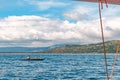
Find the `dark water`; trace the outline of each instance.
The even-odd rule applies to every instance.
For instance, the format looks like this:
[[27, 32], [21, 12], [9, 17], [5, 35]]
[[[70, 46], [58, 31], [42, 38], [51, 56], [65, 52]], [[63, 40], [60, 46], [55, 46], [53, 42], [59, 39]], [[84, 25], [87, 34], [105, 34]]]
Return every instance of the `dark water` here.
[[[103, 54], [96, 54], [98, 55], [92, 54], [56, 54], [31, 54], [30, 53], [31, 57], [38, 58], [45, 58], [45, 60], [43, 61], [22, 61], [20, 60], [27, 57], [27, 54], [0, 54], [0, 80], [104, 80], [106, 79], [105, 72], [104, 59]], [[120, 57], [118, 57], [118, 59], [117, 64], [115, 69], [115, 73], [113, 76], [113, 80], [120, 80]], [[107, 55], [108, 62], [109, 74], [111, 71], [111, 65], [113, 64], [113, 60], [114, 56], [113, 54], [108, 54], [110, 55]]]

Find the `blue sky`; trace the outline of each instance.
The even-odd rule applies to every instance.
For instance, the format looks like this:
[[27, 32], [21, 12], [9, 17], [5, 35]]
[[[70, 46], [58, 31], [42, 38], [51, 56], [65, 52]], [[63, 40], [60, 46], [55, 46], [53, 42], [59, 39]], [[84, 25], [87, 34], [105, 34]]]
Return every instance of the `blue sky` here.
[[[92, 43], [101, 42], [101, 37], [99, 21], [98, 10], [98, 4], [96, 3], [92, 3], [82, 2], [70, 0], [0, 0], [0, 45], [1, 47], [16, 46], [36, 47], [42, 47], [49, 46], [57, 44], [88, 44]], [[119, 10], [120, 6], [116, 5], [109, 5], [109, 9], [104, 6], [104, 8], [102, 11], [104, 27], [105, 35], [105, 40], [115, 40], [119, 39], [120, 27], [119, 20], [120, 22], [120, 12]]]

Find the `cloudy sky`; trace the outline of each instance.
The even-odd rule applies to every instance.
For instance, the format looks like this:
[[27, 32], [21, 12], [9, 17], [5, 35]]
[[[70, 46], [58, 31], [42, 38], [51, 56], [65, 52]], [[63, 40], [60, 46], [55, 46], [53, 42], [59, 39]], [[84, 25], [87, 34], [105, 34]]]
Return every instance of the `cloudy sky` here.
[[[44, 47], [53, 45], [58, 44], [87, 44], [92, 43], [101, 42], [101, 34], [99, 22], [98, 9], [98, 4], [94, 3], [81, 2], [69, 0], [0, 0], [0, 47], [16, 46], [37, 47]], [[102, 11], [105, 36], [105, 40], [115, 40], [120, 39], [120, 6], [116, 5], [109, 5], [109, 9], [104, 6], [104, 8]]]

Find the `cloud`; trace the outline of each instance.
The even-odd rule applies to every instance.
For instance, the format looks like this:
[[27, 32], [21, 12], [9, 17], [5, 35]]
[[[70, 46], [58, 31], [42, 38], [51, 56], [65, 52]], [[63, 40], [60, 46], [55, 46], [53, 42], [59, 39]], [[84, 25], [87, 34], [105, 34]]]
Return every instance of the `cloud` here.
[[63, 16], [69, 19], [74, 20], [85, 20], [90, 18], [91, 17], [87, 17], [91, 15], [90, 13], [94, 10], [96, 9], [94, 9], [89, 6], [90, 7], [86, 6], [75, 6], [71, 9], [69, 10], [71, 11], [67, 11], [63, 13]]
[[[43, 17], [31, 15], [32, 16], [11, 16], [1, 19], [0, 20], [0, 42], [1, 42], [0, 46], [30, 46], [28, 47], [35, 46], [48, 46], [56, 44], [79, 44], [90, 43], [101, 42], [101, 36], [99, 24], [99, 19], [95, 20], [87, 21], [79, 21], [75, 23], [72, 23], [66, 20], [64, 21], [56, 19], [45, 18]], [[106, 40], [119, 39], [120, 26], [119, 21], [120, 21], [120, 17], [110, 17], [112, 18], [107, 19], [109, 18], [103, 20], [104, 24], [105, 38]]]
[[37, 1], [33, 0], [30, 0], [32, 1], [26, 0], [30, 3], [28, 4], [35, 5], [40, 9], [38, 10], [46, 10], [53, 7], [62, 7], [68, 5], [68, 4], [63, 2], [57, 1], [51, 1], [53, 0], [45, 1], [41, 1], [35, 0]]
[[120, 11], [119, 10], [120, 7], [115, 5], [109, 5], [109, 7], [108, 8], [104, 8], [102, 11], [103, 13], [101, 14], [105, 17], [110, 17], [119, 16]]

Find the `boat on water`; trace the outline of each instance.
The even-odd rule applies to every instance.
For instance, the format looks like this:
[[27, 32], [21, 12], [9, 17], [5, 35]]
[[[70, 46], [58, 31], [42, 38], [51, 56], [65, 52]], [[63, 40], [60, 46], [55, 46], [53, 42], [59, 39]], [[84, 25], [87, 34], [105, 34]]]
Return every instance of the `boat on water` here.
[[45, 59], [43, 58], [30, 58], [30, 57], [29, 55], [26, 59], [22, 59], [22, 61], [43, 61]]
[[43, 61], [45, 59], [41, 58], [32, 58], [28, 59], [21, 59], [24, 61]]

